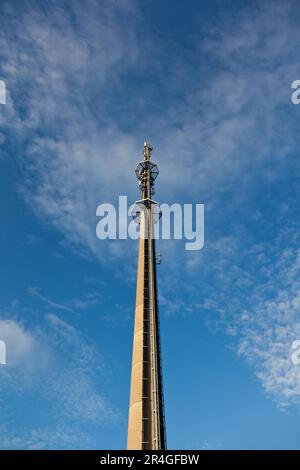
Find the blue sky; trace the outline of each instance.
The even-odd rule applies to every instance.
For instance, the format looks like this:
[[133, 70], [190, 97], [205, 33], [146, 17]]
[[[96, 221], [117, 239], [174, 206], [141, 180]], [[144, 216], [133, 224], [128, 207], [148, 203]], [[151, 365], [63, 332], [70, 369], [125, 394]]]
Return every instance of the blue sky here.
[[125, 449], [126, 437], [134, 306], [137, 245], [132, 241], [101, 241], [96, 238], [96, 207], [103, 202], [115, 203], [121, 194], [133, 202], [139, 197], [134, 172], [145, 138], [154, 145], [154, 157], [160, 169], [155, 198], [161, 202], [205, 203], [205, 247], [199, 252], [186, 252], [181, 241], [158, 241], [163, 260], [158, 273], [159, 283], [168, 448], [180, 449], [299, 449], [300, 367], [291, 363], [292, 341], [300, 339], [299, 160], [299, 130], [300, 108], [291, 102], [291, 85], [300, 75], [297, 49], [300, 39], [299, 20], [300, 6], [297, 1], [152, 0], [134, 1], [2, 1], [0, 7], [0, 77], [7, 85], [7, 104], [0, 106], [0, 234], [1, 246], [0, 336], [7, 344], [7, 365], [0, 368], [0, 449], [50, 448]]

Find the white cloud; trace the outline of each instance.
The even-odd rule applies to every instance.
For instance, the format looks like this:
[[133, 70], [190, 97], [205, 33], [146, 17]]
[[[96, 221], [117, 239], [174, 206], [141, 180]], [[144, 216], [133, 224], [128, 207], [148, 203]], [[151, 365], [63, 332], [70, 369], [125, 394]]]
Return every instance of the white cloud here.
[[300, 338], [300, 323], [299, 318], [300, 310], [298, 301], [300, 293], [298, 258], [297, 252], [293, 260], [283, 261], [284, 255], [279, 261], [276, 267], [280, 266], [281, 271], [280, 275], [275, 274], [274, 268], [268, 282], [272, 284], [277, 291], [276, 295], [271, 299], [263, 293], [263, 288], [258, 289], [253, 308], [247, 316], [235, 321], [241, 337], [238, 342], [238, 354], [246, 358], [253, 366], [267, 393], [275, 397], [280, 406], [286, 406], [290, 404], [295, 404], [300, 407], [300, 368], [292, 363], [292, 345], [294, 340]]
[[44, 306], [47, 306], [49, 310], [54, 311], [60, 311], [72, 313], [72, 312], [77, 311], [84, 310], [93, 306], [98, 305], [100, 301], [101, 295], [99, 291], [91, 292], [82, 296], [78, 298], [77, 297], [67, 301], [63, 302], [55, 302], [51, 299], [42, 294], [39, 288], [35, 287], [31, 287], [27, 290], [31, 296], [39, 301], [41, 301]]
[[[7, 343], [7, 349], [14, 352], [8, 358], [8, 365], [0, 368], [0, 398], [3, 420], [0, 430], [0, 448], [19, 449], [42, 448], [87, 448], [93, 446], [93, 438], [89, 433], [93, 434], [96, 428], [100, 429], [105, 424], [119, 419], [119, 414], [106, 396], [100, 381], [105, 375], [109, 364], [99, 352], [98, 347], [88, 338], [82, 335], [74, 326], [52, 313], [46, 316], [46, 323], [40, 323], [37, 328], [24, 327], [16, 320], [0, 320], [0, 334]], [[10, 413], [11, 399], [17, 407], [21, 401], [36, 402], [37, 406], [33, 408], [29, 423], [23, 415], [14, 413], [14, 424], [4, 418]], [[47, 352], [47, 361], [44, 359]], [[26, 367], [29, 362], [31, 367]]]
[[[77, 419], [98, 424], [115, 417], [115, 412], [107, 399], [99, 393], [95, 387], [95, 379], [103, 370], [105, 366], [104, 360], [97, 354], [96, 349], [88, 340], [81, 336], [77, 330], [68, 323], [53, 314], [48, 314], [48, 320], [53, 332], [53, 340], [57, 346], [57, 351], [60, 357], [68, 356], [70, 357], [70, 348], [71, 350], [71, 362], [68, 366], [58, 367], [55, 371], [55, 375], [51, 381], [51, 387], [47, 391], [47, 396], [55, 402], [55, 410], [59, 415], [68, 416], [73, 419]], [[55, 398], [59, 396], [59, 401]]]
[[0, 320], [0, 339], [6, 342], [7, 358], [7, 367], [14, 367], [18, 366], [27, 367], [29, 363], [35, 362], [35, 355], [37, 354], [38, 346], [38, 342], [32, 333], [24, 329], [22, 325], [13, 320]]
[[200, 447], [201, 450], [220, 450], [223, 448], [218, 440], [210, 441], [212, 440], [206, 440], [206, 439], [201, 442]]
[[[8, 99], [0, 123], [3, 128], [12, 130], [22, 150], [17, 159], [24, 171], [23, 195], [35, 212], [54, 226], [70, 242], [82, 251], [105, 261], [95, 233], [95, 209], [100, 202], [110, 202], [111, 194], [130, 193], [134, 199], [136, 186], [132, 171], [140, 151], [140, 144], [148, 135], [158, 149], [161, 173], [159, 186], [167, 197], [199, 197], [204, 204], [208, 200], [215, 219], [220, 215], [220, 202], [227, 204], [226, 192], [235, 191], [236, 199], [230, 199], [228, 218], [235, 217], [235, 207], [247, 202], [249, 191], [257, 181], [258, 175], [263, 174], [264, 184], [276, 180], [293, 160], [292, 152], [298, 153], [298, 133], [291, 132], [296, 124], [290, 118], [290, 84], [298, 75], [298, 65], [295, 59], [295, 46], [300, 40], [299, 26], [292, 21], [292, 4], [261, 5], [251, 16], [248, 9], [223, 23], [224, 27], [207, 33], [205, 41], [195, 38], [195, 50], [188, 56], [168, 63], [168, 75], [156, 63], [172, 56], [162, 38], [150, 47], [146, 30], [140, 35], [135, 19], [138, 14], [131, 3], [92, 2], [83, 10], [79, 2], [72, 2], [74, 25], [60, 9], [52, 11], [51, 20], [40, 13], [28, 12], [17, 22], [10, 17], [1, 31], [0, 47], [3, 52], [3, 68], [9, 87]], [[257, 262], [245, 269], [232, 260], [242, 255], [237, 239], [223, 236], [211, 249], [214, 253], [217, 295], [205, 300], [205, 306], [218, 312], [226, 331], [238, 337], [238, 352], [257, 368], [257, 373], [267, 391], [277, 396], [281, 403], [299, 400], [299, 372], [291, 366], [288, 358], [290, 342], [298, 332], [299, 287], [293, 276], [298, 271], [299, 259], [291, 260], [293, 253], [282, 252], [279, 265], [273, 266], [266, 253], [270, 247], [257, 247], [253, 255]], [[118, 85], [122, 75], [153, 66], [163, 99], [151, 109], [147, 95], [123, 91], [127, 100], [122, 99]], [[88, 417], [101, 408], [101, 397], [83, 407]], [[73, 378], [66, 374], [71, 393], [70, 403], [76, 402]], [[196, 258], [185, 264], [189, 271], [199, 267]], [[261, 288], [256, 286], [258, 270], [265, 280]], [[167, 264], [172, 265], [178, 261], [178, 253], [171, 259], [171, 248]], [[173, 288], [179, 278], [174, 269], [172, 273]], [[127, 256], [125, 250], [111, 250], [110, 255], [117, 253]], [[50, 317], [53, 327], [60, 322], [56, 317]], [[66, 325], [62, 334], [73, 336]], [[125, 108], [120, 110], [114, 103], [119, 100]], [[293, 165], [294, 174], [299, 174], [299, 165]], [[89, 386], [89, 380], [82, 386], [80, 394]], [[180, 99], [169, 99], [173, 92]], [[137, 116], [142, 116], [143, 123], [139, 124]], [[272, 298], [272, 287], [278, 292]], [[243, 296], [245, 305], [241, 304], [239, 296]], [[130, 108], [131, 97], [135, 106]], [[281, 276], [275, 271], [282, 268]]]
[[38, 428], [34, 430], [25, 430], [18, 432], [2, 424], [0, 426], [0, 434], [1, 438], [0, 447], [1, 450], [45, 450], [49, 449], [53, 450], [60, 449], [87, 449], [91, 443], [91, 438], [79, 428], [75, 427], [69, 427], [62, 424], [50, 430], [42, 428]]
[[[142, 142], [147, 134], [154, 142], [160, 162], [161, 175], [158, 184], [162, 195], [178, 199], [182, 193], [192, 198], [197, 194], [214, 204], [223, 191], [238, 186], [241, 201], [244, 187], [264, 168], [265, 178], [273, 178], [286, 157], [297, 144], [293, 139], [287, 139], [288, 123], [277, 110], [285, 102], [289, 105], [289, 78], [297, 74], [297, 63], [289, 61], [299, 37], [299, 29], [290, 22], [288, 7], [279, 7], [269, 12], [267, 7], [261, 6], [262, 12], [251, 21], [245, 12], [234, 19], [234, 36], [231, 23], [224, 20], [223, 29], [207, 32], [205, 40], [200, 38], [188, 58], [172, 59], [167, 45], [161, 36], [159, 45], [154, 41], [152, 48], [146, 29], [141, 36], [137, 23], [140, 14], [133, 3], [91, 2], [83, 11], [79, 2], [72, 2], [71, 11], [77, 21], [71, 22], [68, 13], [54, 8], [51, 21], [40, 12], [30, 9], [17, 24], [9, 15], [2, 31], [3, 68], [13, 91], [2, 120], [3, 127], [11, 129], [21, 142], [22, 154], [18, 159], [24, 171], [23, 195], [36, 213], [49, 222], [82, 254], [95, 256], [104, 263], [103, 247], [107, 248], [112, 256], [126, 256], [126, 250], [114, 250], [115, 246], [99, 242], [95, 235], [95, 210], [99, 203], [112, 201], [121, 193], [128, 193], [133, 200], [138, 195], [133, 170], [140, 154]], [[155, 71], [156, 84], [160, 84], [165, 103], [162, 112], [147, 104], [148, 96], [135, 92], [125, 97], [120, 95], [122, 74], [134, 78], [139, 71], [150, 67]], [[158, 65], [158, 48], [162, 59], [168, 58], [169, 76]], [[181, 99], [170, 100], [169, 94], [179, 90]], [[121, 113], [115, 103], [118, 98], [126, 109]], [[135, 117], [141, 113], [143, 118], [139, 122]], [[202, 59], [208, 55], [210, 59], [208, 64]], [[131, 99], [137, 108], [129, 107]]]
[[[300, 270], [299, 261], [299, 249], [293, 245], [282, 251], [276, 243], [272, 244], [266, 243], [258, 249], [265, 255], [263, 259], [257, 258], [257, 247], [248, 248], [245, 238], [236, 249], [236, 256], [232, 257], [228, 251], [224, 252], [219, 259], [215, 257], [215, 268], [209, 273], [214, 276], [214, 280], [220, 279], [217, 290], [210, 290], [205, 281], [203, 288], [206, 295], [204, 302], [193, 305], [192, 312], [199, 311], [203, 314], [207, 311], [206, 319], [211, 326], [221, 327], [232, 339], [230, 343], [236, 351], [237, 355], [248, 362], [268, 395], [275, 399], [280, 407], [295, 405], [300, 409], [300, 367], [293, 364], [292, 359], [292, 347], [293, 341], [300, 338], [300, 323], [299, 319], [300, 309], [299, 301], [300, 289], [299, 274]], [[236, 264], [238, 258], [242, 265]]]
[[[134, 39], [134, 15], [133, 2], [100, 2], [92, 1], [83, 10], [81, 3], [74, 1], [64, 13], [59, 7], [53, 7], [50, 20], [43, 12], [30, 8], [22, 14], [22, 21], [14, 22], [15, 11], [7, 16], [0, 35], [0, 46], [3, 53], [3, 72], [10, 85], [11, 95], [4, 114], [1, 118], [1, 126], [14, 132], [14, 140], [19, 139], [22, 149], [19, 162], [25, 173], [24, 184], [21, 191], [29, 204], [38, 215], [52, 223], [72, 243], [82, 248], [83, 252], [99, 256], [98, 244], [95, 234], [96, 219], [95, 215], [96, 207], [108, 197], [112, 187], [117, 188], [118, 180], [123, 182], [126, 178], [129, 159], [134, 166], [138, 152], [133, 138], [120, 130], [112, 121], [107, 111], [106, 87], [118, 84], [119, 76], [136, 63], [137, 48]], [[70, 13], [74, 16], [71, 22]]]

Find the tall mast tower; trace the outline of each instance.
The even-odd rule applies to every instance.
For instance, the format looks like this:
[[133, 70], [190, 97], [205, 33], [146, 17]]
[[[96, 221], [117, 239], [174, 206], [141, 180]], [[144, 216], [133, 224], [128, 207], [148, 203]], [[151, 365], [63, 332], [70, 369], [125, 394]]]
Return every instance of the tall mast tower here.
[[156, 268], [157, 259], [155, 249], [154, 226], [158, 204], [151, 199], [154, 192], [154, 182], [158, 174], [158, 167], [151, 159], [152, 146], [144, 142], [144, 160], [138, 164], [135, 172], [138, 179], [142, 198], [137, 204], [142, 208], [139, 219], [140, 228], [135, 315], [132, 364], [127, 449], [152, 450], [166, 449], [166, 441], [163, 392], [159, 324], [158, 299], [157, 291]]

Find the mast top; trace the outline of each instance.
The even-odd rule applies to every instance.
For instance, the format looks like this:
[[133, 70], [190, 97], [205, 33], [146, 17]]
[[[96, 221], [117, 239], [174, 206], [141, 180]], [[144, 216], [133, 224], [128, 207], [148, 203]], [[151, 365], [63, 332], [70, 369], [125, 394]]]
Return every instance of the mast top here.
[[[150, 198], [150, 194], [154, 194], [154, 182], [159, 173], [158, 169], [157, 164], [151, 161], [151, 153], [154, 147], [149, 143], [144, 141], [144, 160], [140, 162], [137, 166], [135, 171], [143, 197], [143, 199]], [[147, 196], [145, 196], [145, 191], [147, 192]]]
[[145, 141], [144, 144], [144, 159], [145, 161], [149, 161], [151, 157], [151, 153], [153, 149], [153, 146], [149, 143]]

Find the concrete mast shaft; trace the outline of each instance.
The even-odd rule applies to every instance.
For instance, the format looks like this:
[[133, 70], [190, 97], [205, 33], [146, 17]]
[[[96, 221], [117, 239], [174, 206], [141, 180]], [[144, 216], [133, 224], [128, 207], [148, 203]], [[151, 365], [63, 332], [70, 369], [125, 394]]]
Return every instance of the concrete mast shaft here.
[[[153, 183], [150, 166], [146, 164], [143, 173], [142, 197], [146, 208], [141, 213], [136, 297], [135, 318], [132, 363], [131, 383], [127, 449], [157, 450], [166, 448], [163, 396], [159, 326], [156, 274], [156, 262], [153, 217], [151, 195]], [[144, 153], [144, 161], [149, 163], [152, 149], [150, 145], [145, 144]]]

